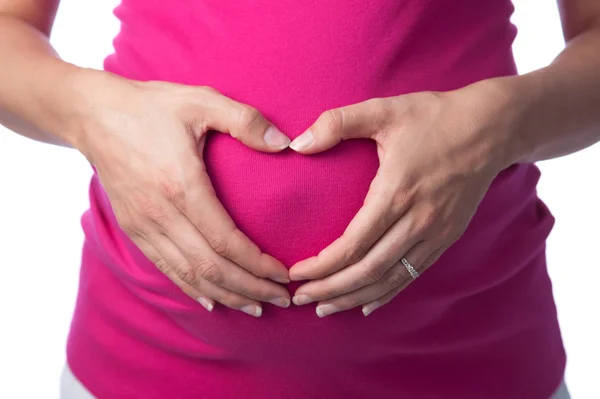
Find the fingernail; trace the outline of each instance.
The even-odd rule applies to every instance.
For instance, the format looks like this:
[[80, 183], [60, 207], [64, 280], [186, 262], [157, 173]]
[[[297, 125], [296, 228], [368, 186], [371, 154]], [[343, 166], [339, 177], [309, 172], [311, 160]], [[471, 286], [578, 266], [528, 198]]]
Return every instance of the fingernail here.
[[279, 283], [286, 284], [290, 283], [290, 279], [275, 277], [271, 279]]
[[365, 317], [366, 317], [370, 314], [375, 310], [381, 306], [381, 304], [379, 301], [375, 301], [363, 306], [362, 311]]
[[309, 303], [313, 301], [312, 300], [309, 296], [302, 294], [300, 295], [294, 296], [292, 299], [293, 303], [298, 306], [304, 305]]
[[213, 310], [213, 305], [210, 300], [204, 297], [198, 297], [197, 300], [204, 308], [210, 312]]
[[270, 301], [271, 304], [284, 308], [286, 308], [290, 306], [290, 300], [284, 297], [278, 297], [280, 298], [275, 298], [271, 300]]
[[279, 149], [283, 149], [287, 147], [290, 143], [290, 139], [275, 127], [271, 126], [265, 131], [264, 138], [265, 142], [270, 146]]
[[254, 305], [247, 305], [239, 309], [245, 313], [255, 317], [260, 317], [262, 313], [262, 308], [258, 306]]
[[321, 305], [317, 306], [316, 311], [317, 315], [321, 318], [337, 312], [340, 310], [337, 307], [331, 304], [324, 304], [326, 305]]
[[289, 146], [291, 148], [295, 151], [301, 151], [309, 147], [314, 141], [314, 137], [313, 133], [309, 130], [308, 130], [302, 134], [294, 139]]

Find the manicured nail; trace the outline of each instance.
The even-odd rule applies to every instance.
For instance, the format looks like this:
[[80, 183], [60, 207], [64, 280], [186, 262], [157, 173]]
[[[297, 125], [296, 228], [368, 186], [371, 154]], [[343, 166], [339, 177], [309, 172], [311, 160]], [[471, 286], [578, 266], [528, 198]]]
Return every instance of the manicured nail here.
[[381, 304], [379, 301], [375, 301], [363, 306], [362, 311], [365, 317], [366, 317], [370, 314], [375, 310], [381, 306]]
[[292, 299], [293, 303], [298, 306], [304, 305], [312, 302], [312, 300], [309, 296], [302, 294], [300, 295], [294, 296]]
[[295, 151], [301, 151], [309, 147], [314, 141], [314, 137], [313, 133], [309, 130], [308, 130], [302, 134], [294, 139], [289, 146], [291, 148]]
[[321, 305], [317, 306], [316, 311], [317, 315], [321, 318], [337, 312], [340, 310], [334, 305], [330, 304], [324, 304], [326, 305]]
[[262, 308], [258, 306], [254, 305], [247, 305], [239, 309], [245, 313], [255, 317], [260, 317], [262, 313]]
[[210, 312], [213, 310], [213, 305], [210, 300], [204, 297], [198, 297], [197, 300], [204, 308]]
[[265, 142], [270, 146], [279, 149], [283, 149], [289, 146], [291, 140], [275, 127], [271, 126], [265, 131], [264, 138]]
[[290, 306], [290, 300], [284, 297], [278, 297], [280, 298], [275, 298], [271, 300], [270, 301], [271, 304], [284, 308], [286, 308]]

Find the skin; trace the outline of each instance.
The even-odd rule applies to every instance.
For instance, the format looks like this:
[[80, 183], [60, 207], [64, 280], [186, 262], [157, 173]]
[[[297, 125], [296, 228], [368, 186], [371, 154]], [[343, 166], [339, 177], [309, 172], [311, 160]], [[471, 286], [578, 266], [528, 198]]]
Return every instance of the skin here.
[[289, 147], [303, 154], [309, 155], [328, 150], [343, 140], [368, 137], [377, 143], [380, 167], [371, 185], [363, 206], [340, 237], [317, 255], [293, 265], [290, 270], [291, 280], [312, 280], [296, 290], [293, 301], [297, 306], [318, 301], [317, 314], [321, 317], [360, 306], [366, 316], [392, 299], [414, 281], [400, 259], [405, 258], [422, 275], [463, 233], [495, 176], [510, 165], [522, 162], [533, 162], [562, 156], [585, 148], [600, 141], [600, 2], [593, 0], [563, 0], [560, 7], [567, 47], [550, 66], [526, 75], [485, 80], [452, 92], [426, 92], [372, 100], [325, 112], [305, 133], [294, 140]]
[[269, 302], [285, 308], [290, 304], [288, 289], [276, 282], [289, 283], [287, 269], [281, 262], [264, 253], [237, 228], [217, 198], [203, 163], [202, 152], [207, 132], [211, 129], [229, 134], [253, 149], [266, 152], [276, 152], [288, 147], [289, 139], [268, 122], [256, 109], [230, 99], [207, 87], [193, 87], [161, 82], [138, 82], [124, 79], [106, 72], [78, 68], [59, 59], [47, 42], [58, 1], [30, 0], [0, 0], [0, 122], [24, 136], [55, 144], [74, 147], [84, 154], [97, 171], [121, 227], [151, 261], [180, 288], [210, 311], [216, 302], [257, 317], [262, 313], [261, 302]]
[[[600, 3], [594, 0], [563, 0], [560, 4], [567, 47], [550, 66], [524, 76], [490, 79], [447, 93], [429, 92], [377, 99], [325, 112], [307, 131], [311, 145], [300, 148], [306, 137], [302, 135], [289, 146], [307, 156], [330, 149], [342, 140], [364, 137], [376, 140], [381, 167], [369, 190], [365, 204], [340, 238], [316, 256], [294, 264], [288, 273], [281, 263], [260, 251], [235, 226], [215, 196], [200, 156], [206, 133], [212, 129], [227, 133], [258, 151], [278, 152], [289, 144], [255, 109], [227, 98], [212, 89], [157, 82], [134, 82], [103, 72], [79, 68], [62, 61], [47, 43], [58, 0], [0, 0], [0, 122], [23, 136], [45, 142], [77, 148], [96, 167], [123, 230], [157, 266], [183, 290], [211, 311], [215, 301], [260, 317], [260, 302], [270, 301], [285, 307], [290, 304], [287, 289], [271, 281], [312, 280], [295, 291], [295, 304], [318, 302], [317, 315], [322, 316], [361, 306], [365, 315], [386, 303], [413, 281], [398, 260], [405, 256], [421, 274], [463, 233], [495, 175], [511, 164], [549, 159], [578, 151], [600, 140]], [[277, 134], [275, 146], [266, 142]], [[203, 203], [202, 210], [189, 205]]]

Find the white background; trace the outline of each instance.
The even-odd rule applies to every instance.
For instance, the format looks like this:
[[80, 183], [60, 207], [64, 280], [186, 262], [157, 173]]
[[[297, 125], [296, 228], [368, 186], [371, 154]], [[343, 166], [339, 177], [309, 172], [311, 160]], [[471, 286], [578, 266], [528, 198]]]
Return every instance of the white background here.
[[[87, 207], [87, 184], [92, 171], [83, 157], [74, 151], [36, 143], [0, 128], [0, 398], [14, 399], [57, 398], [59, 375], [65, 360], [65, 343], [76, 293], [80, 250], [83, 237], [78, 219]], [[599, 250], [600, 200], [600, 145], [571, 156], [542, 163], [543, 176], [539, 186], [540, 195], [558, 219], [549, 241], [548, 257], [563, 334], [569, 358], [567, 382], [575, 399], [600, 399], [600, 384], [597, 379], [600, 372], [600, 288], [600, 259]], [[112, 51], [111, 41], [119, 28], [112, 12], [117, 0], [87, 1], [63, 0], [56, 22], [52, 42], [65, 60], [84, 66], [101, 68], [103, 57]], [[516, 12], [513, 19], [520, 31], [514, 49], [520, 72], [525, 72], [547, 65], [564, 46], [554, 0], [515, 0]]]

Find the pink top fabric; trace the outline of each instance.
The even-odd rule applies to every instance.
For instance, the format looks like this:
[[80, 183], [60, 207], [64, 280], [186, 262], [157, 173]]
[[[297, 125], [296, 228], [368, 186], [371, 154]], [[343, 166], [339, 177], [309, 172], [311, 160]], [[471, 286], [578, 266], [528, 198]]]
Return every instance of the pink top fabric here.
[[[68, 344], [68, 362], [74, 373], [97, 398], [260, 399], [352, 398], [485, 399], [548, 398], [558, 385], [564, 372], [565, 358], [545, 262], [545, 241], [555, 220], [535, 193], [540, 171], [532, 164], [512, 165], [498, 176], [463, 237], [420, 279], [389, 304], [365, 318], [359, 308], [319, 320], [314, 305], [281, 309], [265, 303], [263, 317], [256, 319], [218, 305], [211, 314], [179, 290], [149, 262], [119, 228], [97, 176], [92, 178], [90, 190], [91, 209], [81, 218], [86, 237], [83, 253], [80, 290]], [[517, 29], [508, 21], [514, 8], [508, 0], [310, 0], [296, 1], [250, 0], [223, 1], [211, 0], [126, 0], [115, 10], [123, 25], [115, 43], [115, 53], [106, 59], [105, 69], [136, 80], [160, 80], [213, 87], [237, 100], [253, 105], [292, 139], [300, 134], [325, 110], [373, 98], [426, 90], [451, 90], [485, 78], [516, 74], [511, 47]], [[205, 150], [207, 167], [218, 195], [240, 229], [265, 251], [289, 265], [316, 254], [340, 235], [360, 207], [378, 166], [375, 144], [368, 140], [345, 141], [326, 153], [304, 157], [288, 149], [278, 154], [260, 153], [223, 134], [211, 134]]]

